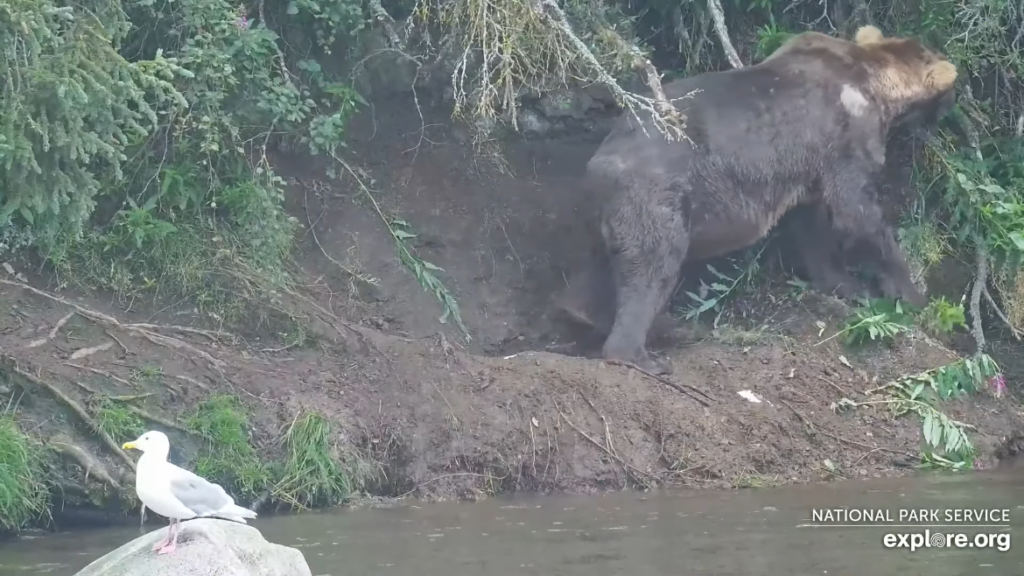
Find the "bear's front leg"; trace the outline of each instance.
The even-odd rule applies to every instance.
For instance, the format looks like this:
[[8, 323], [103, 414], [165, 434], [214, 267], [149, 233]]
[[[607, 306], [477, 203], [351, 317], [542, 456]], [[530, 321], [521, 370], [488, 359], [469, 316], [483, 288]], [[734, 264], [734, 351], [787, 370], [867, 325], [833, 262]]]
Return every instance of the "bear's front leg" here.
[[918, 289], [912, 279], [905, 255], [890, 227], [884, 220], [881, 209], [870, 192], [871, 173], [848, 168], [836, 173], [831, 181], [827, 182], [825, 192], [825, 202], [831, 210], [833, 225], [838, 233], [847, 235], [865, 248], [865, 255], [873, 253], [878, 265], [879, 287], [884, 296], [894, 298], [898, 297], [913, 305], [921, 307], [927, 305], [927, 298]]
[[861, 280], [849, 272], [846, 265], [846, 246], [841, 233], [833, 228], [827, 205], [822, 204], [799, 206], [790, 211], [783, 231], [785, 244], [792, 251], [797, 268], [817, 291], [843, 298], [851, 299], [871, 292], [867, 283]]

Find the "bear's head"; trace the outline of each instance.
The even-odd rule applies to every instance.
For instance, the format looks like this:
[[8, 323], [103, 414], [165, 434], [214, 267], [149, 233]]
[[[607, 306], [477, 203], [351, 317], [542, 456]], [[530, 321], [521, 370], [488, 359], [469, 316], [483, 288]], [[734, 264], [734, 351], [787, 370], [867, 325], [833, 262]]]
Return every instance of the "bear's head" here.
[[884, 101], [891, 105], [897, 122], [909, 119], [917, 121], [923, 118], [936, 121], [951, 110], [955, 104], [955, 84], [957, 77], [957, 68], [942, 55], [929, 49], [917, 40], [906, 38], [885, 38], [879, 29], [873, 26], [863, 26], [856, 33], [855, 42], [862, 50], [862, 56], [869, 72], [872, 91]]

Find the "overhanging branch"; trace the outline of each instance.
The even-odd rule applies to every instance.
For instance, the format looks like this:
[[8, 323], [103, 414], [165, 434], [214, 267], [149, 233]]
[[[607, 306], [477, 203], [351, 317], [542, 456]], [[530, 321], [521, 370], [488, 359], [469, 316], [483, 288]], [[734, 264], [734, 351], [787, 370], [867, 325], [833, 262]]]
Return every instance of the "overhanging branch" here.
[[737, 52], [730, 39], [725, 20], [724, 10], [720, 0], [708, 0], [708, 6], [712, 16], [716, 32], [719, 38], [727, 58], [733, 68], [741, 68], [744, 66]]
[[605, 38], [614, 42], [630, 54], [633, 67], [645, 75], [647, 84], [652, 91], [653, 99], [624, 91], [605, 69], [587, 46], [576, 34], [569, 23], [564, 12], [557, 4], [555, 0], [539, 0], [539, 11], [552, 26], [568, 39], [576, 49], [579, 55], [595, 73], [599, 82], [608, 86], [615, 96], [637, 119], [646, 134], [639, 112], [644, 112], [650, 114], [655, 127], [670, 140], [689, 139], [682, 131], [686, 118], [672, 103], [667, 97], [661, 83], [661, 76], [647, 57], [635, 46], [628, 43], [612, 30], [606, 28], [601, 31]]

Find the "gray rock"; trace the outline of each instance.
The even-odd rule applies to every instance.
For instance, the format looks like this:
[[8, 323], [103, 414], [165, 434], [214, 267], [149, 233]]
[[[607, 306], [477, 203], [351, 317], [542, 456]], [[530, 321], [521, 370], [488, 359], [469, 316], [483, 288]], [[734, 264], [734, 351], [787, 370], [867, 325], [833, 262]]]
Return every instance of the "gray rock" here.
[[168, 528], [156, 530], [127, 543], [93, 562], [78, 572], [77, 576], [311, 576], [311, 572], [301, 552], [296, 549], [267, 542], [256, 528], [238, 523], [219, 519], [197, 519], [182, 523], [176, 550], [170, 554], [158, 555], [151, 549], [157, 541], [166, 537]]

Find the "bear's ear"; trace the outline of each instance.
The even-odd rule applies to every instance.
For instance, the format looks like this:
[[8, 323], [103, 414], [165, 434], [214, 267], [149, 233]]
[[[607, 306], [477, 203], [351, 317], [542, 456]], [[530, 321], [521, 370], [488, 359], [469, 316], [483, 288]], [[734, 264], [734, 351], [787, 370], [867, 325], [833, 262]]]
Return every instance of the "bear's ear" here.
[[946, 90], [952, 88], [955, 83], [957, 76], [957, 69], [953, 63], [946, 61], [940, 61], [932, 64], [927, 68], [925, 75], [926, 81], [930, 88], [938, 90]]
[[858, 29], [855, 36], [855, 41], [858, 45], [873, 44], [880, 43], [884, 38], [882, 33], [876, 26], [867, 25]]

